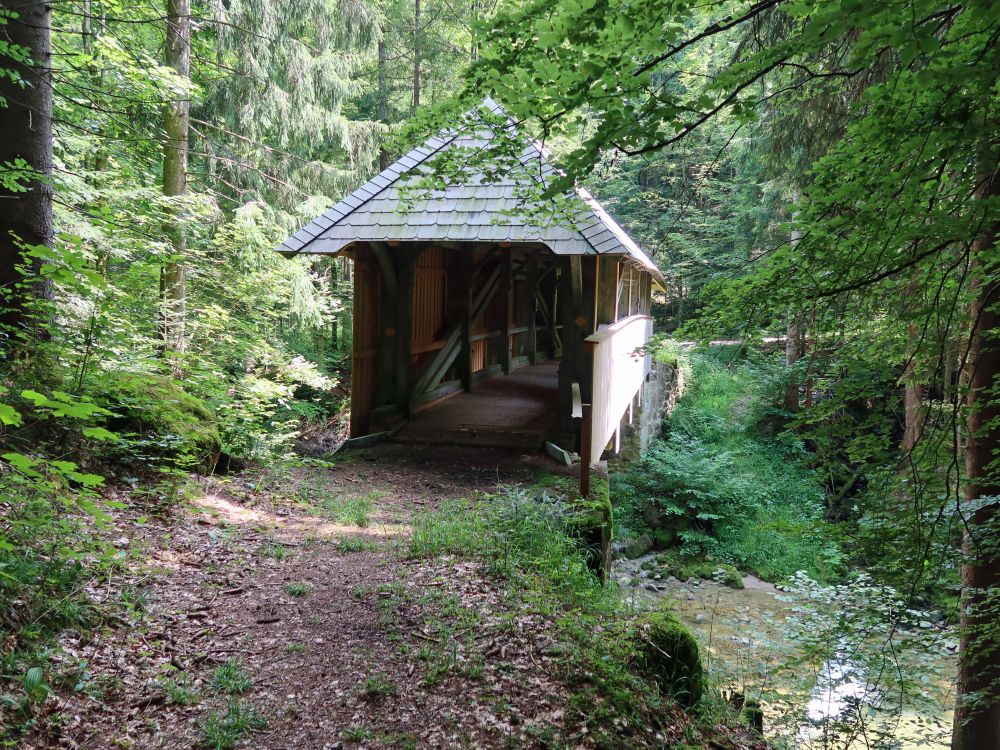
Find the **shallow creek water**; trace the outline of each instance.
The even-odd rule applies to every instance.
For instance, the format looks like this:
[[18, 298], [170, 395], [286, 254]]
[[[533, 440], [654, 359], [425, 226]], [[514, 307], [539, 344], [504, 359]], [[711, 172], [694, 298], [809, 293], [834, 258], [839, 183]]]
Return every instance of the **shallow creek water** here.
[[[868, 725], [864, 731], [832, 736], [828, 721], [847, 712], [867, 694], [866, 675], [847, 658], [828, 661], [810, 674], [802, 675], [802, 668], [785, 668], [796, 649], [786, 634], [787, 620], [806, 602], [750, 575], [744, 579], [745, 588], [739, 591], [708, 581], [685, 583], [670, 577], [661, 578], [652, 570], [643, 570], [643, 564], [655, 559], [652, 554], [632, 560], [615, 560], [614, 577], [637, 604], [650, 607], [668, 603], [678, 617], [690, 627], [701, 643], [705, 665], [720, 683], [751, 698], [760, 698], [764, 710], [766, 735], [770, 738], [783, 737], [795, 748], [846, 750], [882, 747], [904, 750], [920, 748], [943, 749], [949, 747], [952, 685], [941, 679], [934, 679], [930, 689], [938, 706], [920, 711], [905, 710], [894, 724]], [[952, 676], [956, 668], [956, 656], [944, 647], [932, 658], [939, 674]], [[873, 737], [879, 733], [893, 737], [891, 743], [876, 742]]]

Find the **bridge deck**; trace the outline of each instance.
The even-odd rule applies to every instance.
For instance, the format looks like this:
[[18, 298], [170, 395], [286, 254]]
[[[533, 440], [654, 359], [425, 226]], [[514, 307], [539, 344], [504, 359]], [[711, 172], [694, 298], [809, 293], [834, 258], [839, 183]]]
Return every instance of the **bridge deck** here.
[[524, 366], [506, 375], [499, 375], [476, 385], [472, 393], [461, 393], [434, 404], [413, 416], [394, 436], [394, 440], [404, 442], [492, 446], [531, 449], [542, 447], [545, 438], [557, 419], [558, 383], [558, 362], [553, 361], [542, 364]]

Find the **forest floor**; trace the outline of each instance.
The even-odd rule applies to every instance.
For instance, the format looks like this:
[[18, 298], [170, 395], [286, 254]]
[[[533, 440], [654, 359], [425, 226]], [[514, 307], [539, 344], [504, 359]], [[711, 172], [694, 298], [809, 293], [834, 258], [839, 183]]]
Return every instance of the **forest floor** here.
[[524, 481], [553, 466], [547, 459], [486, 450], [450, 451], [386, 445], [327, 466], [253, 472], [230, 478], [202, 479], [189, 501], [163, 514], [150, 513], [145, 504], [123, 495], [127, 507], [115, 518], [115, 543], [128, 561], [124, 572], [90, 595], [98, 601], [119, 598], [127, 612], [116, 625], [86, 638], [63, 638], [65, 670], [79, 672], [77, 690], [45, 704], [49, 718], [23, 747], [110, 748], [244, 747], [301, 750], [366, 747], [515, 747], [531, 745], [563, 722], [569, 691], [556, 674], [559, 647], [544, 616], [513, 610], [475, 562], [453, 560], [411, 561], [405, 557], [405, 537], [415, 514], [505, 482]]

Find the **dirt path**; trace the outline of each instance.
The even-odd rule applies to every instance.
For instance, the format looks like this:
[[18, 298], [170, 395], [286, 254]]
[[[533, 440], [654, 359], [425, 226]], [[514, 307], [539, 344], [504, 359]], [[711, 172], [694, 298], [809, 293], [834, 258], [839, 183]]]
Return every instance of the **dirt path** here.
[[388, 446], [329, 468], [313, 467], [209, 481], [191, 502], [166, 518], [150, 516], [133, 502], [118, 522], [116, 542], [129, 562], [95, 598], [118, 597], [134, 612], [89, 642], [66, 639], [67, 671], [77, 670], [79, 683], [73, 697], [52, 702], [47, 730], [24, 747], [109, 748], [245, 747], [298, 750], [375, 747], [529, 747], [563, 720], [566, 691], [555, 677], [547, 622], [532, 614], [505, 611], [501, 597], [473, 563], [407, 561], [402, 553], [414, 513], [505, 481], [528, 480], [539, 470], [552, 468], [543, 458], [479, 450], [446, 452]]

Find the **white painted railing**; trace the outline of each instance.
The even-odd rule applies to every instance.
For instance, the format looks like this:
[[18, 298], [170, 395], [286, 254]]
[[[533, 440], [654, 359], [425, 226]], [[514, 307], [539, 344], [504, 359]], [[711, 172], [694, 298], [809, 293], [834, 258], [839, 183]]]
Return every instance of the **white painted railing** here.
[[653, 318], [643, 315], [633, 315], [605, 327], [586, 339], [593, 356], [593, 387], [590, 414], [590, 461], [597, 461], [617, 431], [622, 420], [640, 389], [650, 366], [649, 356], [635, 351], [644, 347], [652, 334]]

